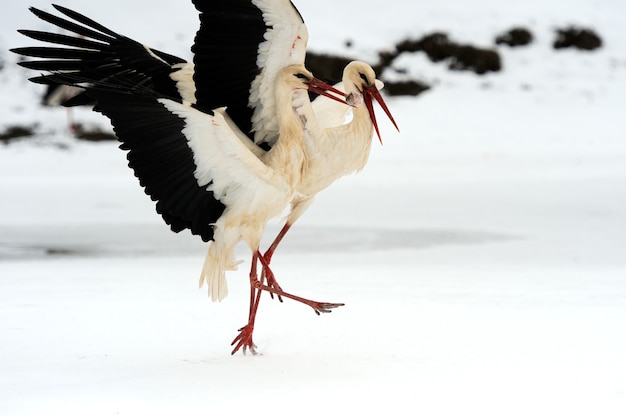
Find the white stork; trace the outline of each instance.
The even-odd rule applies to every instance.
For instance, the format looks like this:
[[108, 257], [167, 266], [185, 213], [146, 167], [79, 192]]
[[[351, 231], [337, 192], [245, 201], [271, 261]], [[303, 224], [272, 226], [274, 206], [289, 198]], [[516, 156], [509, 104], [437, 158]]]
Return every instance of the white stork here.
[[[277, 247], [291, 227], [311, 205], [315, 196], [341, 177], [362, 170], [365, 166], [369, 157], [374, 129], [382, 145], [382, 141], [376, 119], [372, 101], [377, 100], [396, 128], [398, 127], [383, 99], [379, 91], [382, 84], [376, 77], [374, 70], [366, 63], [354, 61], [347, 65], [344, 70], [342, 84], [334, 86], [345, 91], [348, 103], [352, 104], [353, 118], [349, 123], [334, 127], [326, 128], [318, 122], [317, 118], [307, 120], [305, 124], [305, 136], [308, 150], [307, 169], [295, 197], [291, 203], [291, 210], [283, 227], [264, 255], [265, 261], [269, 264]], [[323, 113], [329, 116], [318, 119], [327, 122], [338, 122], [337, 116], [342, 117], [349, 108], [345, 106], [332, 106], [333, 101], [318, 106], [317, 114]]]
[[[266, 222], [285, 208], [293, 197], [306, 167], [306, 153], [301, 122], [315, 117], [304, 110], [309, 98], [302, 96], [305, 89], [336, 99], [325, 91], [329, 86], [317, 80], [295, 58], [293, 65], [288, 58], [282, 66], [256, 63], [257, 50], [272, 54], [272, 44], [259, 43], [250, 55], [247, 38], [251, 33], [231, 30], [232, 40], [223, 32], [229, 46], [222, 52], [232, 57], [235, 70], [219, 71], [214, 59], [220, 56], [215, 50], [214, 30], [227, 27], [235, 21], [243, 21], [262, 38], [268, 30], [280, 30], [283, 16], [268, 16], [250, 2], [232, 1], [226, 6], [233, 15], [214, 10], [201, 13], [201, 27], [195, 39], [193, 63], [147, 47], [116, 33], [80, 14], [60, 6], [53, 6], [70, 20], [32, 8], [33, 13], [44, 20], [75, 33], [79, 37], [34, 31], [21, 31], [25, 36], [70, 48], [46, 47], [17, 48], [13, 52], [48, 60], [21, 62], [24, 67], [51, 72], [32, 80], [46, 84], [61, 83], [85, 88], [85, 93], [72, 100], [71, 104], [95, 101], [95, 109], [110, 118], [124, 150], [128, 150], [129, 165], [155, 203], [157, 210], [175, 232], [187, 229], [211, 242], [201, 280], [209, 285], [209, 293], [214, 300], [221, 300], [227, 293], [224, 271], [234, 266], [233, 248], [240, 241], [246, 241], [253, 252], [251, 270], [251, 305], [248, 323], [235, 340], [233, 353], [243, 346], [254, 352], [252, 334], [258, 299], [262, 290], [302, 302], [312, 307], [316, 313], [327, 312], [341, 304], [311, 301], [292, 295], [259, 280], [256, 273], [257, 261], [272, 275], [258, 247]], [[271, 138], [273, 147], [266, 152], [249, 139], [255, 135], [251, 128], [240, 127], [254, 124], [253, 119], [263, 120], [263, 138]], [[301, 23], [295, 26], [287, 25], [292, 39], [286, 55], [295, 56], [300, 41], [306, 37]], [[195, 1], [200, 12], [208, 7], [207, 2]], [[239, 96], [246, 98], [246, 105], [242, 105]], [[239, 47], [232, 46], [244, 39]]]

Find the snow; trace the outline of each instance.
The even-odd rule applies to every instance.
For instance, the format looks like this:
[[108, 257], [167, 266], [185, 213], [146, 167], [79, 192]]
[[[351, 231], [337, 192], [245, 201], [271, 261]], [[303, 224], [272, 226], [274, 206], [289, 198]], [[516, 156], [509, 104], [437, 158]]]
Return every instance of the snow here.
[[[0, 16], [0, 56], [6, 67], [0, 74], [0, 127], [38, 122], [37, 138], [0, 146], [0, 415], [99, 415], [243, 413], [254, 411], [278, 414], [573, 415], [623, 415], [626, 411], [626, 129], [623, 116], [626, 108], [626, 5], [610, 0], [558, 2], [529, 0], [508, 5], [494, 0], [419, 2], [389, 0], [383, 10], [377, 1], [361, 1], [357, 11], [347, 2], [296, 2], [311, 32], [310, 49], [346, 53], [365, 60], [406, 36], [418, 37], [435, 30], [448, 31], [453, 40], [489, 46], [496, 35], [514, 25], [528, 25], [538, 40], [524, 49], [500, 48], [505, 71], [484, 76], [448, 71], [418, 55], [400, 57], [395, 66], [409, 69], [409, 75], [437, 84], [431, 91], [416, 98], [386, 99], [402, 131], [399, 135], [381, 115], [384, 146], [374, 145], [369, 164], [362, 173], [341, 180], [321, 195], [289, 235], [273, 261], [280, 284], [294, 293], [347, 305], [320, 318], [303, 305], [263, 298], [254, 336], [261, 356], [230, 355], [229, 343], [246, 320], [248, 295], [247, 265], [229, 274], [230, 296], [216, 305], [196, 286], [207, 245], [187, 234], [172, 234], [139, 187], [115, 143], [78, 143], [66, 135], [64, 111], [38, 108], [37, 87], [25, 81], [32, 74], [17, 68], [6, 48], [31, 44], [14, 33], [17, 28], [46, 29], [20, 3], [6, 3]], [[162, 50], [186, 56], [198, 21], [191, 3], [136, 1], [83, 2], [66, 0], [63, 4]], [[555, 28], [570, 24], [592, 26], [603, 38], [606, 46], [595, 52], [553, 51], [550, 47]], [[99, 115], [79, 110], [74, 117], [103, 127], [108, 125]], [[280, 228], [278, 220], [268, 229], [267, 240]], [[50, 11], [48, 2], [31, 0], [31, 4]]]

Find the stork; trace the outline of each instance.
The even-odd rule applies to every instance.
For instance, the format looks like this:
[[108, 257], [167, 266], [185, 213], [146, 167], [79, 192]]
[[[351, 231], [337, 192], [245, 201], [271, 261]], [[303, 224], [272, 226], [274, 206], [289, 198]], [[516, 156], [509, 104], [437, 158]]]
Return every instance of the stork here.
[[221, 301], [226, 295], [225, 270], [235, 267], [232, 250], [239, 241], [245, 241], [253, 252], [250, 272], [251, 302], [248, 324], [240, 330], [233, 353], [242, 347], [255, 352], [252, 337], [256, 312], [252, 302], [264, 291], [299, 301], [312, 307], [316, 313], [327, 312], [343, 304], [311, 301], [285, 292], [258, 279], [256, 267], [259, 261], [268, 275], [273, 275], [258, 248], [266, 222], [285, 208], [293, 197], [306, 166], [306, 147], [303, 140], [301, 121], [315, 116], [301, 109], [310, 101], [304, 95], [306, 90], [337, 99], [324, 90], [333, 88], [316, 79], [299, 63], [276, 69], [268, 91], [272, 97], [263, 94], [265, 105], [274, 107], [272, 126], [278, 129], [272, 150], [264, 151], [250, 140], [251, 132], [237, 127], [236, 105], [232, 106], [235, 119], [228, 112], [231, 107], [218, 106], [219, 95], [205, 95], [206, 84], [197, 70], [206, 58], [201, 51], [203, 39], [202, 25], [196, 38], [196, 62], [192, 64], [174, 56], [149, 48], [116, 33], [78, 13], [60, 6], [53, 6], [72, 21], [32, 8], [33, 13], [44, 20], [80, 35], [79, 37], [32, 31], [20, 31], [31, 38], [72, 48], [35, 47], [13, 49], [16, 53], [50, 60], [22, 62], [24, 67], [51, 72], [32, 80], [46, 84], [61, 83], [85, 88], [85, 92], [69, 104], [95, 101], [95, 109], [110, 118], [123, 149], [128, 150], [129, 165], [156, 204], [157, 210], [175, 232], [187, 229], [208, 241], [212, 239], [200, 281], [208, 284], [210, 297]]
[[[343, 73], [342, 86], [334, 86], [345, 90], [347, 102], [352, 105], [353, 117], [349, 123], [334, 127], [326, 128], [318, 122], [317, 118], [308, 119], [304, 127], [305, 135], [308, 151], [307, 168], [296, 195], [291, 203], [291, 210], [283, 227], [264, 255], [265, 261], [269, 264], [277, 247], [291, 227], [311, 205], [315, 196], [341, 177], [361, 170], [365, 167], [370, 153], [374, 129], [382, 145], [382, 141], [373, 106], [373, 98], [379, 103], [396, 128], [398, 127], [379, 91], [382, 84], [376, 77], [374, 70], [367, 63], [352, 60], [345, 68]], [[317, 114], [324, 112], [341, 116], [349, 108], [345, 106], [337, 107], [328, 107], [331, 102], [324, 104], [324, 111], [319, 104]]]

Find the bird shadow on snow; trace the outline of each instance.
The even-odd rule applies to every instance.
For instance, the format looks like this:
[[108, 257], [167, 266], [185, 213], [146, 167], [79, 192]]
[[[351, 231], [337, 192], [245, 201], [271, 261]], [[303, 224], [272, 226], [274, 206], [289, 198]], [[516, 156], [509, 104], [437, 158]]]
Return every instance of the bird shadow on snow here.
[[[189, 234], [173, 234], [166, 228], [154, 224], [112, 225], [104, 225], [13, 227], [0, 227], [0, 260], [53, 257], [58, 256], [88, 257], [109, 256], [179, 256], [194, 255], [204, 252], [207, 245], [198, 238]], [[521, 237], [486, 231], [469, 230], [424, 229], [418, 228], [404, 229], [335, 227], [319, 227], [302, 225], [292, 230], [280, 247], [281, 252], [296, 254], [300, 253], [353, 252], [410, 249], [424, 250], [441, 246], [485, 244], [517, 240]], [[262, 246], [268, 247], [272, 238], [278, 231], [278, 226], [269, 225]]]

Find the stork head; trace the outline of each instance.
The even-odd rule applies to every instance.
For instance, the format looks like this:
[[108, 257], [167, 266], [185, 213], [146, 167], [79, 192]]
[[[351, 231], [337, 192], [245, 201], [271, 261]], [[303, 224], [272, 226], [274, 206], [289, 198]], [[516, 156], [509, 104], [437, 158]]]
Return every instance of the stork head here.
[[282, 84], [293, 89], [305, 89], [317, 94], [321, 95], [340, 102], [346, 104], [344, 97], [345, 93], [336, 89], [330, 85], [314, 77], [312, 73], [306, 69], [303, 65], [291, 65], [286, 67], [280, 72], [277, 80], [277, 84]]
[[278, 73], [276, 81], [276, 85], [283, 85], [290, 89], [308, 89], [307, 83], [314, 77], [303, 65], [291, 65], [286, 67], [285, 67]]
[[400, 131], [380, 92], [384, 85], [382, 82], [376, 79], [376, 75], [371, 66], [363, 62], [357, 61], [352, 61], [345, 67], [343, 75], [343, 80], [346, 92], [346, 100], [349, 104], [354, 105], [362, 100], [365, 104], [370, 116], [371, 121], [375, 129], [380, 142], [382, 141], [373, 106], [373, 99], [378, 102], [397, 130]]

